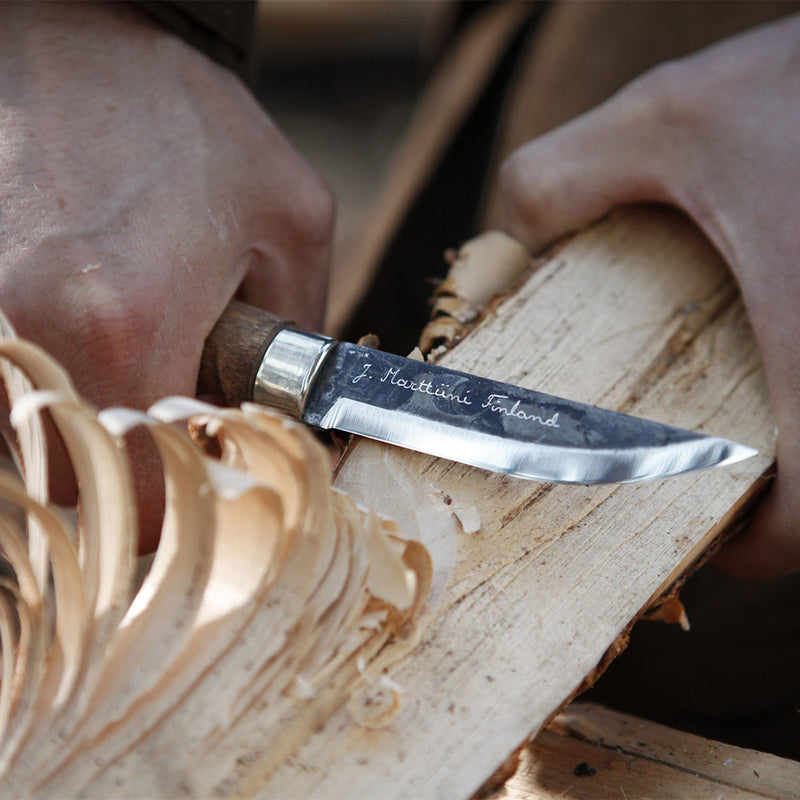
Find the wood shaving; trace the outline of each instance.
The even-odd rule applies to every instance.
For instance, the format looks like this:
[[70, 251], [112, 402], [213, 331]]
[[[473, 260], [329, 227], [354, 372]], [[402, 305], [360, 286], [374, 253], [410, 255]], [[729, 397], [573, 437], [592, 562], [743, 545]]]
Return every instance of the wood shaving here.
[[399, 686], [382, 675], [377, 681], [364, 680], [360, 686], [353, 692], [348, 702], [348, 710], [356, 721], [365, 728], [381, 729], [387, 727], [392, 721], [400, 709], [402, 692]]
[[452, 512], [456, 519], [457, 519], [462, 530], [466, 534], [474, 534], [480, 531], [482, 526], [480, 512], [475, 506], [468, 507], [453, 507]]
[[[18, 339], [0, 316], [0, 367], [10, 400], [17, 437], [15, 463], [0, 469], [0, 550], [6, 567], [0, 574], [0, 797], [51, 796], [233, 796], [252, 791], [254, 770], [261, 783], [349, 694], [353, 681], [364, 682], [352, 668], [353, 659], [387, 669], [395, 647], [404, 652], [409, 642], [392, 643], [416, 620], [431, 584], [430, 560], [420, 544], [405, 541], [395, 526], [330, 487], [330, 462], [324, 449], [304, 427], [255, 405], [223, 410], [189, 398], [165, 398], [146, 413], [124, 409], [97, 411], [81, 399], [65, 371], [42, 350]], [[146, 429], [160, 450], [167, 500], [159, 547], [146, 566], [135, 558], [137, 529], [131, 471], [122, 437], [134, 426]], [[80, 488], [79, 513], [70, 514], [49, 504], [46, 491], [47, 455], [41, 414], [50, 413], [67, 448]], [[370, 706], [376, 725], [399, 703], [399, 690], [380, 680], [360, 706]]]
[[[431, 355], [440, 348], [449, 349], [474, 327], [494, 298], [510, 290], [534, 264], [531, 254], [515, 239], [499, 231], [490, 231], [470, 240], [458, 251], [448, 251], [444, 257], [450, 265], [447, 276], [436, 288], [430, 322], [425, 327], [420, 337], [419, 348], [425, 354]], [[491, 263], [492, 269], [486, 269], [487, 261]]]
[[677, 624], [685, 631], [689, 631], [691, 627], [689, 619], [684, 606], [676, 593], [666, 599], [654, 609], [648, 612], [644, 617], [649, 620], [659, 621], [671, 624]]

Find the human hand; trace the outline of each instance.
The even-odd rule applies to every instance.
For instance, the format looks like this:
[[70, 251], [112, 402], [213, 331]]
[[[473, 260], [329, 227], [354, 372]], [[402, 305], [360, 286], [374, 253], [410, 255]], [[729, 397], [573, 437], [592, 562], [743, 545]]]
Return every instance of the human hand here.
[[[0, 5], [0, 195], [0, 305], [21, 335], [40, 344], [66, 366], [81, 393], [100, 408], [119, 404], [143, 409], [165, 394], [194, 394], [203, 341], [233, 295], [316, 328], [322, 323], [333, 209], [329, 192], [284, 139], [237, 78], [152, 23], [134, 7], [115, 3], [4, 3]], [[140, 450], [131, 457], [145, 478], [140, 491], [151, 499], [141, 505], [144, 547], [154, 544], [160, 512], [151, 459]], [[69, 500], [63, 462], [52, 474], [56, 501]]]
[[536, 251], [609, 212], [614, 206], [639, 202], [661, 202], [678, 206], [693, 218], [726, 259], [739, 282], [763, 357], [779, 435], [778, 473], [771, 491], [759, 506], [746, 532], [729, 543], [716, 560], [721, 568], [744, 577], [770, 577], [800, 569], [800, 348], [800, 196], [797, 187], [800, 170], [800, 15], [795, 15], [714, 45], [690, 57], [661, 66], [645, 74], [598, 108], [521, 147], [507, 159], [501, 170], [500, 187], [504, 195], [508, 231]]

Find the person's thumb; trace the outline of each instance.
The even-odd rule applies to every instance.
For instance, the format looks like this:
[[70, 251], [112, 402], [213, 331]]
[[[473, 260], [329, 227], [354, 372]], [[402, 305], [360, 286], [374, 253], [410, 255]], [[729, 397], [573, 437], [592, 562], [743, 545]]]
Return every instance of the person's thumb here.
[[520, 147], [502, 163], [499, 176], [502, 227], [536, 253], [563, 236], [601, 218], [616, 206], [639, 202], [673, 202], [661, 177], [666, 171], [664, 162], [670, 153], [660, 147], [661, 137], [649, 136], [643, 128], [654, 125], [645, 108], [649, 103], [640, 100], [641, 92], [625, 90], [606, 103], [555, 130]]

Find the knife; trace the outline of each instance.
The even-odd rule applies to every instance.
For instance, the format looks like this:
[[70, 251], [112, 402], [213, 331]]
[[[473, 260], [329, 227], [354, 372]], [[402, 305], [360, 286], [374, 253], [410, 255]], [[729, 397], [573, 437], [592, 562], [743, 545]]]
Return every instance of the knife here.
[[232, 407], [251, 400], [270, 406], [317, 428], [347, 432], [500, 473], [541, 481], [585, 484], [634, 482], [664, 477], [698, 469], [731, 464], [758, 454], [754, 449], [726, 439], [685, 430], [437, 366], [302, 330], [287, 320], [233, 300], [206, 340], [198, 381], [198, 392], [217, 396]]

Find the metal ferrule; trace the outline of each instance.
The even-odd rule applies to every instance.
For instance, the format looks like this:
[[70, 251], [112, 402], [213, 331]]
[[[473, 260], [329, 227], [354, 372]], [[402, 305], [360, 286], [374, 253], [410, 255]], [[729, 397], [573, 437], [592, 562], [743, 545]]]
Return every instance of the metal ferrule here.
[[310, 387], [335, 341], [329, 337], [319, 334], [306, 332], [287, 327], [280, 330], [267, 349], [257, 373], [253, 390], [254, 401], [268, 405], [299, 419], [302, 415]]

